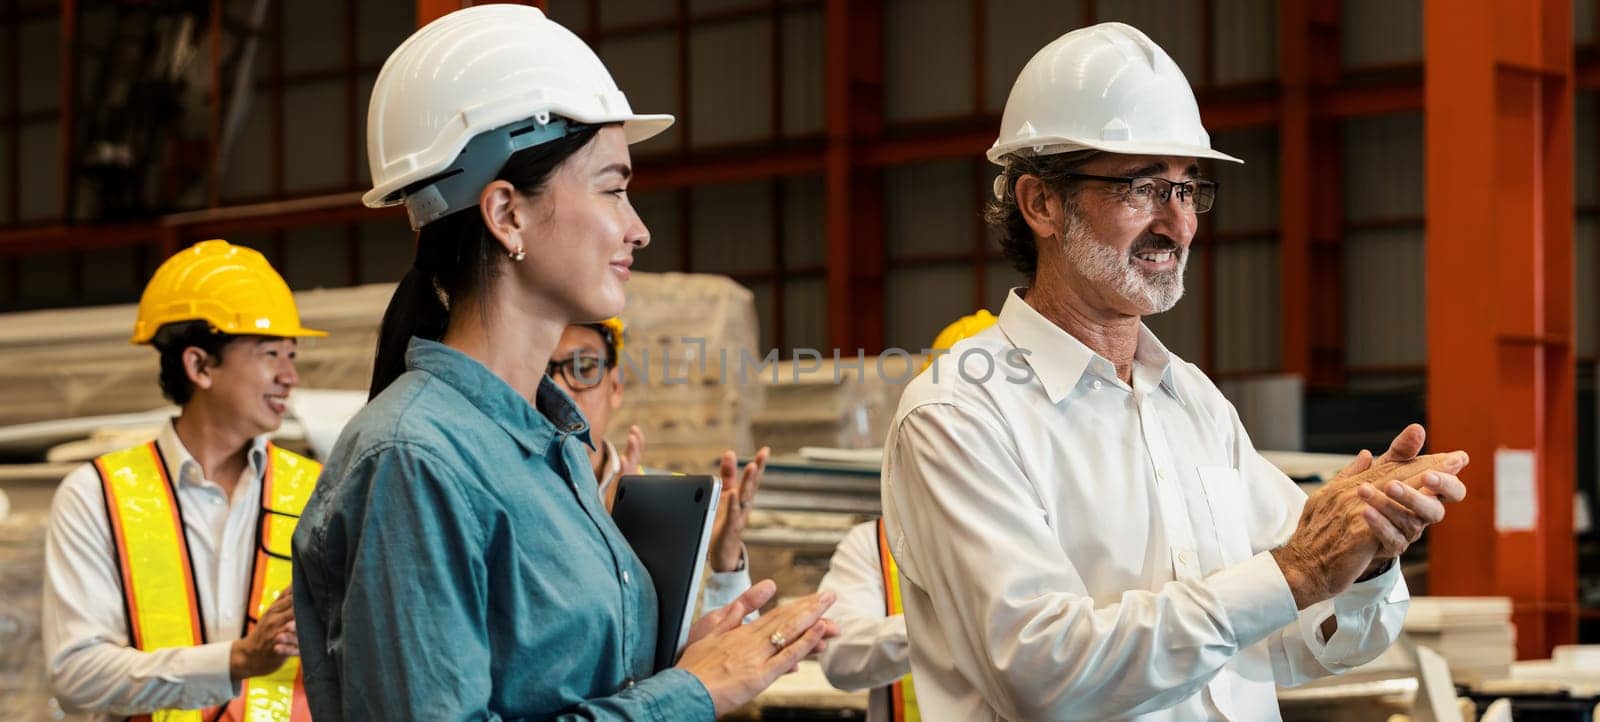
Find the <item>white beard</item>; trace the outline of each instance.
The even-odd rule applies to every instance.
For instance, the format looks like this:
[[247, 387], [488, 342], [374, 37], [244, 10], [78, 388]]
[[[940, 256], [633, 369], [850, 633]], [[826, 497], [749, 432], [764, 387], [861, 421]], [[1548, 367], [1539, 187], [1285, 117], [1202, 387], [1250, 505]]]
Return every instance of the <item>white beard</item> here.
[[1071, 213], [1062, 234], [1065, 258], [1083, 277], [1097, 286], [1107, 288], [1136, 308], [1141, 316], [1164, 312], [1171, 309], [1182, 297], [1184, 292], [1183, 275], [1188, 258], [1187, 249], [1178, 252], [1178, 267], [1171, 271], [1147, 273], [1136, 266], [1132, 257], [1122, 255], [1116, 250], [1095, 241], [1089, 234], [1087, 226], [1076, 213]]

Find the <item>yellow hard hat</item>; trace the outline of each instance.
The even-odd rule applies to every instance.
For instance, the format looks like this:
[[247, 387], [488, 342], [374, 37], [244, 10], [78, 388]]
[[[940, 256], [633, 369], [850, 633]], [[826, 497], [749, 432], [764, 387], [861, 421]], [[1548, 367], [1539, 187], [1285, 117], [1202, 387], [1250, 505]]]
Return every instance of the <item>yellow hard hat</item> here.
[[[985, 309], [980, 309], [976, 312], [961, 318], [946, 327], [938, 334], [930, 348], [931, 351], [950, 349], [959, 341], [975, 335], [994, 325], [998, 321], [997, 317]], [[936, 355], [930, 353], [923, 361], [920, 371], [930, 366]]]
[[303, 327], [291, 293], [286, 283], [258, 251], [221, 240], [207, 240], [181, 251], [162, 263], [143, 291], [131, 343], [148, 344], [161, 327], [167, 324], [190, 321], [205, 321], [217, 332], [233, 335], [256, 335], [278, 337], [326, 337], [326, 332]]
[[619, 317], [615, 316], [601, 321], [598, 325], [606, 329], [602, 334], [612, 346], [616, 358], [620, 359], [622, 350], [624, 346], [624, 339], [625, 325]]

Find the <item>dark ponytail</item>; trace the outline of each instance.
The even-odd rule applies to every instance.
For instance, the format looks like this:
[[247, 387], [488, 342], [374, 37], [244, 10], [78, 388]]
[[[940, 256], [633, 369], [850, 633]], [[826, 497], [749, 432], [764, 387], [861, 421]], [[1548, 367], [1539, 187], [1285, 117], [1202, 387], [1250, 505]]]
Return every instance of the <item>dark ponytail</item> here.
[[[427, 224], [418, 233], [415, 261], [395, 290], [381, 324], [368, 400], [377, 396], [405, 372], [405, 354], [412, 337], [439, 341], [448, 327], [451, 310], [463, 303], [486, 303], [484, 291], [497, 274], [503, 249], [484, 224], [479, 206], [471, 206]], [[598, 126], [588, 126], [556, 140], [520, 150], [509, 157], [495, 179], [508, 181], [522, 194], [536, 198], [555, 169], [596, 137]], [[487, 316], [486, 305], [480, 309]]]

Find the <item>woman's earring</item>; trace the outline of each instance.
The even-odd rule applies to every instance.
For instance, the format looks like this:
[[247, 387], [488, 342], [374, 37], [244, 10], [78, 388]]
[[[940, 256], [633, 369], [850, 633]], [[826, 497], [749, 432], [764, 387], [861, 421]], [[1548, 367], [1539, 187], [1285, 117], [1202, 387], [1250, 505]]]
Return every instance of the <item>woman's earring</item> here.
[[507, 254], [512, 261], [517, 262], [523, 261], [526, 257], [526, 252], [522, 246], [518, 246], [516, 250]]

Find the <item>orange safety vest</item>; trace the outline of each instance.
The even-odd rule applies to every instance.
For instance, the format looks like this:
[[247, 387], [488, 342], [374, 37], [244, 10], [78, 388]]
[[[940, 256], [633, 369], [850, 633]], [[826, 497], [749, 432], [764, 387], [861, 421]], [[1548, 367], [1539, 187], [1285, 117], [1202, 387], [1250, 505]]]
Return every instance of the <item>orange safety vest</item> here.
[[[148, 651], [207, 643], [180, 507], [172, 480], [156, 442], [100, 456], [93, 462], [100, 475], [117, 552], [130, 640], [135, 648]], [[262, 482], [257, 551], [253, 564], [251, 592], [241, 638], [292, 580], [291, 541], [296, 523], [316, 483], [321, 466], [316, 462], [268, 443], [266, 468]], [[297, 658], [290, 658], [275, 672], [244, 680], [242, 694], [223, 706], [201, 710], [164, 710], [130, 719], [154, 722], [308, 722], [310, 718]]]
[[[885, 591], [885, 610], [887, 616], [902, 615], [904, 611], [898, 568], [889, 549], [884, 522], [881, 517], [877, 523], [879, 556]], [[889, 719], [895, 722], [921, 722], [913, 684], [912, 675], [908, 674], [889, 686]]]

